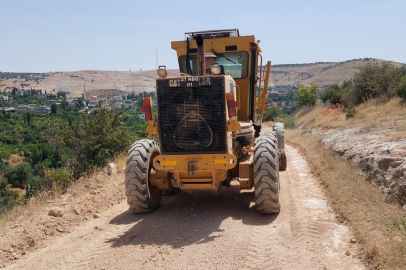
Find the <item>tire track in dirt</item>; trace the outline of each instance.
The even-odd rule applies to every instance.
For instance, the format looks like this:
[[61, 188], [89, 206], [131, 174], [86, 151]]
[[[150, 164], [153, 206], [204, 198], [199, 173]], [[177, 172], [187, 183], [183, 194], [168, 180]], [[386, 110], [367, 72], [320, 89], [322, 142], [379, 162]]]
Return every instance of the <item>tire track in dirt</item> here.
[[281, 205], [281, 213], [270, 222], [257, 222], [261, 224], [252, 230], [248, 255], [244, 267], [248, 269], [363, 269], [357, 258], [345, 255], [346, 251], [350, 251], [350, 254], [355, 254], [355, 247], [351, 247], [349, 243], [351, 235], [347, 227], [337, 224], [334, 213], [327, 205], [323, 191], [315, 178], [310, 174], [310, 170], [303, 158], [291, 147], [287, 145], [288, 169], [284, 172], [280, 172], [281, 191], [280, 195]]

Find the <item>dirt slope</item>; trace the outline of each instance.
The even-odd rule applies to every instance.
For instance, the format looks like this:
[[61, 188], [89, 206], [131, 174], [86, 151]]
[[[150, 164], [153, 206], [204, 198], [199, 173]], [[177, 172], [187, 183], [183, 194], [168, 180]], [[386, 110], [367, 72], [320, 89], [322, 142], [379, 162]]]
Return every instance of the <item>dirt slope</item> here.
[[[236, 186], [221, 189], [218, 195], [207, 195], [195, 196], [182, 192], [172, 196], [164, 196], [161, 209], [151, 214], [137, 215], [130, 213], [123, 197], [123, 175], [119, 174], [118, 180], [109, 182], [94, 195], [86, 194], [69, 201], [62, 207], [65, 214], [61, 218], [49, 217], [53, 223], [70, 220], [73, 215], [73, 208], [81, 209], [82, 222], [64, 226], [65, 233], [57, 233], [40, 242], [42, 247], [23, 256], [14, 244], [14, 251], [19, 259], [9, 260], [10, 252], [2, 252], [0, 264], [7, 264], [9, 269], [202, 269], [364, 269], [357, 255], [359, 248], [356, 243], [351, 243], [352, 235], [348, 228], [337, 220], [335, 215], [326, 203], [325, 196], [317, 181], [313, 178], [305, 161], [294, 148], [287, 146], [288, 170], [280, 173], [282, 210], [280, 214], [275, 216], [265, 216], [256, 214], [252, 192], [240, 192]], [[1, 234], [0, 243], [3, 250], [8, 250], [13, 241], [20, 239], [22, 232], [26, 227], [31, 233], [45, 229], [41, 224], [35, 225], [37, 220], [42, 220], [44, 224], [49, 224], [48, 215], [44, 214], [20, 220], [17, 228], [7, 230]], [[93, 209], [89, 202], [97, 202], [104, 205], [97, 205], [101, 209], [107, 209], [99, 212], [101, 218], [94, 218], [84, 211], [84, 205], [88, 204], [88, 209]], [[29, 228], [34, 224], [35, 228]]]

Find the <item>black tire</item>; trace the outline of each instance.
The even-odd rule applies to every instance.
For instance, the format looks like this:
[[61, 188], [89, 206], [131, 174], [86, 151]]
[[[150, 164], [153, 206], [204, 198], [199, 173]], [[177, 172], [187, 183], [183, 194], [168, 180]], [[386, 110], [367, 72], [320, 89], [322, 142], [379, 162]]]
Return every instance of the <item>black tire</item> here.
[[254, 156], [254, 173], [255, 197], [257, 212], [263, 214], [274, 214], [280, 212], [279, 193], [280, 186], [279, 181], [279, 163], [276, 134], [273, 132], [261, 132], [260, 136], [255, 139]]
[[279, 152], [279, 171], [286, 171], [287, 165], [287, 161], [286, 154], [284, 150], [280, 149]]
[[273, 130], [275, 131], [278, 141], [278, 149], [279, 149], [285, 150], [285, 135], [284, 124], [279, 122], [275, 122], [273, 126]]
[[153, 158], [160, 154], [159, 150], [158, 143], [154, 141], [143, 139], [145, 140], [140, 140], [134, 143], [129, 151], [128, 157], [126, 161], [125, 181], [127, 201], [131, 210], [136, 213], [143, 213], [152, 212], [158, 208], [160, 204], [162, 195], [162, 190], [159, 190], [157, 187], [150, 185], [148, 179], [150, 170], [152, 167]]

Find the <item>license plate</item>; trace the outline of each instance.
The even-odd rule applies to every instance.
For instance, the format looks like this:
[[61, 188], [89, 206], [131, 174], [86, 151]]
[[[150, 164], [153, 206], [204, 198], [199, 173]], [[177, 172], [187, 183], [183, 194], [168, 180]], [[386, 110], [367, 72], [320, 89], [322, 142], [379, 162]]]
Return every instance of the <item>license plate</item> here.
[[210, 78], [205, 77], [191, 76], [185, 76], [178, 79], [170, 79], [169, 82], [169, 86], [172, 87], [194, 87], [206, 85], [211, 85], [211, 83]]

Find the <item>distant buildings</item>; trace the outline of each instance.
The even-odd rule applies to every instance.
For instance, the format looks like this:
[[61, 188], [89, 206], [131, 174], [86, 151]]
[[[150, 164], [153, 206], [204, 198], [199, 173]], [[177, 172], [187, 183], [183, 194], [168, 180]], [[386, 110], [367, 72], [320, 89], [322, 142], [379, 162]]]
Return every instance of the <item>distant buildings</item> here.
[[14, 95], [19, 96], [24, 96], [24, 90], [23, 89], [19, 89], [15, 88], [14, 91]]
[[50, 114], [51, 112], [51, 108], [47, 106], [35, 104], [30, 104], [28, 105], [16, 105], [15, 108], [15, 112], [18, 113], [29, 112], [33, 112], [37, 114]]
[[6, 95], [0, 95], [0, 100], [7, 101], [11, 98], [10, 97]]

